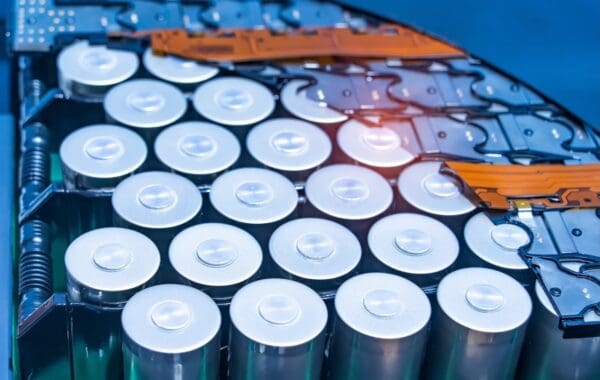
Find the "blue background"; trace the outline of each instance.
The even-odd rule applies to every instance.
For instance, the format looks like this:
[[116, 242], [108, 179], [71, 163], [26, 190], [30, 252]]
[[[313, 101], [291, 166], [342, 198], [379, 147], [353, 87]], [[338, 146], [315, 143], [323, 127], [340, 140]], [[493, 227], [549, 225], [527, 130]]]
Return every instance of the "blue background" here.
[[495, 0], [388, 0], [341, 0], [340, 3], [360, 8], [414, 26], [450, 41], [474, 55], [513, 75], [536, 88], [586, 121], [600, 127], [600, 1], [594, 0]]

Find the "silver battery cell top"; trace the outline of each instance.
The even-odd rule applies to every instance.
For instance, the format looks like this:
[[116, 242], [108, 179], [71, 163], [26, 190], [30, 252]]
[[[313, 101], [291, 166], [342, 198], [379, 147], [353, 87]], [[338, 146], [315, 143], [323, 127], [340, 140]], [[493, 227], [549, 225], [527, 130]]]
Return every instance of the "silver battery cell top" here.
[[220, 172], [228, 168], [236, 162], [240, 155], [241, 147], [236, 137], [230, 132], [224, 128], [211, 123], [199, 122], [183, 122], [169, 127], [161, 132], [155, 140], [154, 149], [157, 157], [165, 165], [178, 172], [191, 175], [207, 175]]
[[305, 189], [307, 197], [311, 204], [322, 212], [331, 216], [342, 219], [355, 220], [367, 219], [381, 214], [391, 205], [393, 198], [393, 192], [388, 182], [379, 174], [369, 169], [357, 166], [344, 164], [338, 164], [325, 167], [316, 171], [308, 178]]
[[368, 246], [373, 255], [380, 261], [388, 267], [401, 272], [413, 274], [430, 274], [445, 270], [455, 262], [459, 253], [459, 243], [453, 232], [446, 226], [433, 218], [413, 213], [401, 213], [385, 217], [376, 222], [368, 232]]
[[68, 291], [73, 301], [85, 301], [100, 304], [107, 304], [124, 303], [138, 289], [152, 279], [157, 272], [160, 264], [160, 255], [158, 249], [152, 241], [140, 233], [127, 229], [110, 227], [93, 230], [83, 234], [73, 241], [67, 248], [64, 259], [68, 280]]
[[238, 222], [252, 224], [264, 224], [278, 221], [290, 215], [297, 206], [298, 194], [293, 183], [283, 176], [270, 170], [257, 168], [243, 168], [230, 171], [220, 176], [214, 181], [209, 195], [211, 203], [216, 210], [226, 217]]
[[173, 123], [183, 116], [187, 108], [187, 101], [183, 93], [172, 85], [161, 81], [148, 79], [138, 79], [125, 82], [112, 88], [106, 95], [104, 99], [104, 110], [110, 118], [125, 125], [138, 128], [156, 128], [165, 126]]
[[475, 215], [469, 219], [464, 228], [464, 236], [466, 244], [472, 252], [484, 261], [498, 267], [513, 270], [524, 270], [529, 269], [527, 265], [518, 254], [519, 248], [529, 243], [530, 239], [528, 233], [521, 227], [515, 224], [510, 223], [494, 224], [486, 214], [482, 212]]
[[441, 162], [420, 162], [407, 167], [400, 175], [398, 179], [398, 188], [401, 195], [407, 202], [418, 209], [432, 214], [448, 216], [459, 215], [465, 214], [475, 209], [475, 205], [466, 197], [462, 193], [461, 187], [450, 177], [439, 173]]
[[124, 180], [116, 187], [112, 196], [112, 204], [115, 211], [123, 220], [136, 226], [154, 229], [176, 227], [189, 221], [197, 215], [202, 206], [202, 196], [198, 189], [190, 180], [172, 173], [155, 171], [136, 174]]
[[152, 74], [158, 78], [170, 82], [182, 84], [189, 84], [201, 82], [209, 79], [218, 74], [219, 70], [215, 67], [207, 65], [203, 65], [196, 62], [169, 55], [165, 56], [159, 56], [152, 53], [152, 49], [148, 48], [143, 55], [143, 63], [145, 68]]
[[532, 311], [532, 303], [528, 294], [521, 284], [510, 276], [495, 270], [475, 267], [458, 270], [451, 273], [444, 277], [437, 288], [437, 300], [443, 312], [452, 320], [468, 329], [486, 333], [499, 333], [506, 332], [516, 329], [526, 323]]
[[238, 284], [251, 278], [260, 268], [262, 261], [262, 251], [260, 246], [253, 236], [241, 229], [230, 225], [218, 223], [206, 223], [190, 227], [179, 233], [172, 241], [169, 248], [169, 258], [172, 266], [179, 274], [193, 283], [205, 286], [229, 286]]
[[121, 82], [133, 76], [139, 66], [139, 61], [137, 55], [133, 53], [120, 50], [107, 49], [106, 46], [99, 45], [91, 46], [87, 41], [80, 41], [72, 44], [61, 51], [57, 59], [58, 76], [60, 86], [67, 96], [71, 96], [79, 88], [96, 87], [105, 88]]
[[378, 127], [370, 127], [356, 120], [349, 120], [341, 126], [337, 133], [337, 141], [342, 151], [352, 159], [363, 164], [375, 167], [395, 167], [403, 165], [413, 160], [415, 156], [403, 147], [403, 144], [399, 135], [391, 129], [384, 126]]
[[118, 126], [103, 124], [98, 124], [77, 129], [66, 137], [60, 145], [60, 155], [63, 165], [73, 172], [87, 177], [103, 179], [120, 177], [131, 173], [140, 167], [147, 157], [147, 149], [146, 144], [140, 136], [131, 130]]
[[275, 108], [275, 100], [270, 90], [260, 83], [248, 79], [236, 77], [227, 77], [214, 79], [200, 85], [193, 94], [193, 104], [197, 112], [206, 118], [217, 123], [232, 126], [243, 126], [257, 123], [268, 117]]
[[277, 265], [287, 272], [300, 278], [314, 280], [328, 280], [338, 278], [347, 274], [357, 266], [361, 257], [361, 248], [360, 243], [354, 234], [347, 228], [337, 223], [328, 220], [316, 218], [303, 218], [288, 222], [277, 228], [270, 238], [269, 245], [270, 255]]
[[304, 285], [294, 281], [282, 279], [265, 279], [250, 283], [239, 290], [233, 298], [230, 307], [231, 322], [240, 333], [255, 342], [269, 346], [280, 347], [289, 347], [301, 345], [314, 339], [323, 331], [326, 325], [328, 316], [325, 304], [316, 292]]
[[121, 319], [124, 332], [131, 341], [149, 351], [167, 354], [177, 354], [191, 352], [204, 346], [208, 343], [218, 334], [221, 323], [221, 314], [215, 302], [208, 296], [199, 290], [187, 286], [171, 284], [165, 284], [151, 287], [140, 291], [129, 300], [123, 310]]
[[246, 144], [251, 155], [260, 162], [269, 167], [285, 171], [298, 171], [310, 169], [319, 166], [331, 155], [332, 145], [326, 133], [316, 126], [307, 122], [289, 118], [278, 118], [266, 121], [254, 127], [247, 136]]
[[309, 83], [304, 80], [292, 80], [285, 85], [281, 91], [280, 98], [283, 105], [289, 112], [298, 117], [315, 123], [324, 124], [340, 123], [348, 119], [346, 115], [327, 107], [326, 103], [320, 103], [312, 100], [307, 97], [306, 90], [298, 90]]
[[367, 336], [382, 339], [401, 339], [417, 333], [428, 325], [431, 315], [431, 305], [425, 293], [414, 283], [399, 276], [385, 273], [367, 273], [353, 277], [342, 284], [335, 297], [335, 309], [339, 318], [352, 329]]

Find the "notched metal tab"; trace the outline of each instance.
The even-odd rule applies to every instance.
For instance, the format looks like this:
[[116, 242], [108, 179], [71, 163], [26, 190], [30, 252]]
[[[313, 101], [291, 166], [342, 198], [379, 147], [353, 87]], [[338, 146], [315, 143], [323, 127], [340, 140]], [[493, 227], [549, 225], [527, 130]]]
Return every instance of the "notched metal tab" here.
[[182, 9], [179, 3], [168, 2], [142, 1], [129, 2], [129, 6], [116, 15], [116, 21], [127, 31], [139, 33], [159, 29], [184, 28], [183, 20]]
[[470, 86], [474, 94], [483, 99], [500, 103], [511, 106], [539, 106], [544, 104], [544, 100], [536, 93], [521, 83], [512, 80], [508, 77], [497, 72], [485, 66], [474, 60], [462, 59], [457, 59], [447, 61], [454, 70], [469, 73], [476, 73], [478, 77], [474, 80]]
[[446, 117], [427, 117], [415, 117], [413, 121], [415, 128], [420, 140], [423, 144], [425, 154], [436, 154], [449, 157], [485, 162], [508, 162], [505, 158], [499, 155], [487, 155], [479, 152], [477, 148], [486, 143], [487, 137], [484, 131], [479, 128], [464, 122], [457, 121]]
[[586, 320], [586, 313], [600, 313], [600, 282], [593, 276], [581, 272], [581, 268], [573, 268], [569, 263], [580, 263], [585, 266], [598, 261], [581, 255], [566, 255], [560, 257], [529, 256], [525, 255], [529, 265], [534, 269], [546, 294], [560, 318], [560, 328], [563, 329], [565, 338], [600, 335], [600, 323]]

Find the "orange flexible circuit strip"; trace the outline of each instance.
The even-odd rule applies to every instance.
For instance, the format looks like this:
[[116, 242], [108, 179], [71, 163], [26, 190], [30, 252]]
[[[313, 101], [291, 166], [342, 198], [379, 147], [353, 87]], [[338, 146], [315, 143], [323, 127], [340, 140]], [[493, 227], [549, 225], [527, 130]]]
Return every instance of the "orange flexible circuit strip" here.
[[462, 51], [428, 36], [398, 25], [387, 24], [368, 29], [362, 34], [346, 28], [325, 27], [321, 28], [292, 30], [284, 34], [274, 34], [266, 29], [238, 29], [225, 32], [211, 32], [195, 35], [181, 29], [166, 29], [151, 32], [151, 43], [154, 53], [160, 55], [169, 54], [200, 61], [229, 61], [234, 62], [277, 59], [286, 59], [321, 56], [386, 57], [411, 58], [427, 58], [460, 57], [466, 55]]
[[521, 208], [530, 208], [553, 209], [577, 207], [600, 207], [600, 164], [566, 166], [558, 165], [533, 165], [529, 166], [480, 164], [460, 162], [446, 162], [442, 171], [457, 176], [470, 189], [471, 193], [486, 208], [510, 210]]

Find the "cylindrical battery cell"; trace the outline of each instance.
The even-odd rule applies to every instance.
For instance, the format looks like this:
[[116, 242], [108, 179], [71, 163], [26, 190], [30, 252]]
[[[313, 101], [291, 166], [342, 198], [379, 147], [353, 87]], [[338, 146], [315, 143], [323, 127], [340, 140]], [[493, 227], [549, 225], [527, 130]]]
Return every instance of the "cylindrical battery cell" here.
[[510, 275], [518, 280], [522, 282], [531, 283], [534, 276], [520, 256], [518, 252], [520, 248], [526, 245], [530, 242], [530, 237], [526, 230], [522, 227], [516, 224], [507, 222], [496, 224], [483, 212], [475, 215], [469, 219], [464, 228], [463, 236], [467, 247], [469, 256], [465, 261], [475, 266], [486, 266], [503, 272]]
[[219, 69], [212, 66], [199, 63], [191, 60], [187, 60], [170, 55], [161, 56], [153, 54], [152, 49], [148, 48], [144, 53], [142, 59], [144, 66], [148, 72], [159, 79], [187, 87], [209, 79], [218, 74]]
[[219, 362], [219, 332], [221, 324], [221, 317], [218, 307], [211, 298], [199, 290], [182, 285], [166, 284], [148, 288], [138, 293], [129, 300], [122, 313], [122, 325], [124, 334], [123, 355], [125, 380], [141, 379], [156, 380], [174, 379], [183, 380], [218, 380]]
[[305, 180], [309, 176], [309, 171], [323, 164], [331, 154], [332, 146], [327, 134], [317, 126], [304, 121], [288, 118], [276, 118], [261, 123], [253, 128], [249, 133], [246, 140], [247, 149], [252, 157], [261, 164], [280, 172], [292, 180], [298, 181]]
[[366, 271], [383, 271], [398, 274], [412, 281], [420, 286], [431, 286], [437, 284], [441, 279], [451, 268], [459, 256], [459, 243], [455, 235], [448, 227], [434, 219], [423, 215], [410, 213], [400, 213], [385, 217], [376, 222], [369, 231], [367, 243], [369, 247], [370, 255], [364, 259]]
[[424, 368], [427, 379], [449, 378], [454, 379], [513, 379], [515, 374], [528, 320], [532, 310], [531, 300], [527, 292], [520, 283], [504, 273], [486, 268], [465, 268], [448, 274], [440, 283], [437, 290], [437, 307], [434, 312], [431, 338], [428, 345], [427, 364]]
[[[600, 337], [575, 338], [563, 339], [563, 332], [559, 327], [559, 318], [550, 300], [538, 282], [536, 282], [535, 287], [536, 300], [534, 304], [534, 312], [529, 323], [518, 373], [518, 377], [522, 379], [540, 380], [545, 379], [576, 379], [580, 380], [587, 379], [600, 379], [600, 363], [597, 358], [600, 353]], [[593, 310], [589, 310], [584, 316], [584, 322], [600, 322], [600, 316]]]
[[351, 278], [340, 287], [335, 299], [336, 316], [330, 350], [328, 365], [328, 379], [418, 379], [425, 352], [431, 314], [431, 305], [426, 295], [418, 286], [399, 276], [383, 273], [368, 273]]
[[115, 122], [125, 125], [134, 129], [146, 138], [149, 143], [162, 127], [175, 123], [184, 115], [187, 109], [187, 101], [183, 93], [173, 85], [156, 80], [144, 79], [137, 79], [128, 81], [114, 87], [105, 95], [103, 106], [109, 122]]
[[100, 188], [113, 187], [122, 179], [137, 170], [145, 161], [148, 154], [146, 144], [140, 136], [128, 129], [113, 125], [100, 124], [87, 126], [76, 130], [64, 139], [60, 147], [60, 156], [62, 163], [63, 180], [67, 188]]
[[153, 240], [165, 258], [171, 240], [178, 232], [197, 217], [202, 207], [202, 195], [196, 186], [189, 180], [178, 175], [166, 172], [146, 172], [131, 176], [121, 182], [114, 190], [111, 201], [115, 215], [115, 225], [132, 228], [142, 232]]
[[209, 194], [211, 204], [221, 218], [234, 223], [248, 231], [265, 247], [270, 235], [275, 228], [296, 209], [298, 201], [298, 194], [292, 182], [280, 174], [270, 170], [257, 168], [243, 168], [230, 171], [220, 176], [214, 181]]
[[224, 77], [210, 80], [200, 85], [193, 94], [193, 106], [200, 115], [209, 120], [219, 124], [233, 127], [232, 131], [239, 137], [244, 137], [247, 131], [246, 126], [260, 122], [269, 116], [275, 109], [275, 100], [273, 95], [267, 87], [255, 81], [239, 77]]
[[305, 190], [308, 203], [304, 208], [304, 216], [310, 216], [327, 217], [332, 218], [348, 227], [361, 239], [366, 238], [367, 232], [377, 216], [382, 214], [389, 209], [393, 199], [393, 192], [391, 186], [381, 175], [367, 168], [345, 164], [336, 164], [321, 168], [313, 173], [307, 180]]
[[399, 205], [400, 211], [416, 211], [433, 215], [456, 232], [461, 231], [465, 221], [465, 217], [474, 210], [475, 206], [463, 193], [461, 184], [452, 177], [439, 173], [441, 162], [431, 161], [425, 161], [410, 165], [402, 171], [398, 179], [398, 189], [403, 202]]
[[102, 45], [90, 46], [87, 41], [78, 41], [63, 49], [57, 57], [57, 63], [59, 87], [68, 98], [73, 98], [81, 101], [96, 102], [101, 102], [104, 96], [110, 87], [126, 80], [133, 76], [139, 67], [139, 61], [136, 54], [120, 50], [109, 49]]
[[320, 103], [308, 98], [304, 87], [309, 84], [306, 80], [290, 80], [282, 89], [280, 95], [281, 102], [287, 111], [295, 116], [308, 121], [320, 124], [338, 124], [345, 121], [349, 118], [342, 113], [330, 108], [324, 103]]
[[[120, 345], [121, 341], [120, 310], [133, 294], [151, 283], [157, 272], [160, 264], [160, 254], [152, 241], [138, 232], [120, 228], [102, 228], [88, 232], [75, 239], [68, 247], [65, 254], [65, 267], [67, 275], [67, 289], [71, 302], [85, 304], [85, 311], [75, 312], [71, 314], [72, 353], [73, 369], [75, 378], [88, 379], [100, 379], [113, 378], [122, 372], [121, 350]], [[102, 321], [90, 328], [90, 320]]]
[[320, 380], [325, 340], [325, 329], [328, 313], [324, 303], [317, 293], [306, 286], [291, 280], [279, 279], [266, 279], [250, 283], [238, 291], [234, 297], [230, 306], [231, 328], [230, 334], [229, 379], [235, 380], [248, 379]]
[[183, 122], [164, 129], [157, 137], [154, 144], [154, 150], [157, 158], [168, 170], [172, 170], [191, 179], [197, 183], [210, 183], [215, 175], [226, 170], [234, 164], [240, 156], [241, 148], [237, 138], [226, 129], [211, 123], [197, 122]]
[[318, 291], [334, 290], [356, 269], [361, 257], [361, 248], [360, 243], [354, 234], [347, 228], [333, 221], [317, 218], [302, 218], [287, 222], [279, 227], [272, 235], [269, 242], [269, 252], [272, 259], [279, 269], [279, 274], [303, 283]]
[[[417, 141], [404, 138], [395, 131], [385, 125], [373, 127], [368, 126], [360, 121], [352, 119], [346, 122], [338, 129], [337, 136], [337, 142], [340, 149], [346, 157], [345, 161], [355, 162], [373, 169], [387, 177], [391, 177], [396, 178], [400, 171], [401, 167], [412, 161], [415, 157], [414, 151], [417, 147]], [[411, 150], [409, 145], [409, 143], [413, 145]]]

